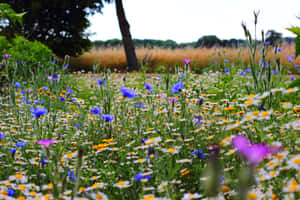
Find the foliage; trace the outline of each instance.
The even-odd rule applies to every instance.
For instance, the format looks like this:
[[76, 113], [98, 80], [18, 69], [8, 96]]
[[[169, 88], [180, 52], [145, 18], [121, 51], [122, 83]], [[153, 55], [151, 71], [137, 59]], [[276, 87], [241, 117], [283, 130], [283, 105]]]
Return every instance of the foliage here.
[[22, 62], [29, 64], [29, 65], [34, 64], [39, 64], [37, 63], [45, 64], [49, 62], [50, 61], [53, 54], [51, 50], [40, 42], [36, 41], [32, 42], [20, 36], [17, 36], [17, 37], [13, 39], [11, 45], [10, 43], [11, 48], [6, 52], [11, 55], [12, 55], [13, 58]]
[[27, 0], [1, 0], [0, 3], [3, 2], [7, 3], [17, 12], [24, 12], [28, 13], [23, 18], [23, 27], [18, 27], [12, 24], [8, 25], [0, 33], [8, 37], [12, 37], [15, 32], [20, 35], [31, 41], [37, 40], [48, 46], [57, 55], [61, 57], [67, 54], [72, 56], [76, 56], [87, 50], [91, 47], [91, 43], [88, 38], [88, 34], [84, 32], [90, 24], [87, 18], [89, 14], [93, 14], [100, 11], [103, 6], [103, 1], [99, 0], [94, 0], [90, 1], [86, 0], [77, 0], [73, 1], [65, 0], [47, 0], [43, 1]]
[[22, 24], [22, 18], [24, 14], [26, 14], [25, 12], [21, 13], [17, 13], [12, 9], [11, 8], [9, 4], [4, 3], [0, 3], [0, 30], [6, 26], [10, 24], [16, 24], [18, 22], [20, 24]]
[[5, 51], [8, 50], [10, 42], [9, 44], [9, 42], [6, 38], [5, 36], [0, 36], [0, 55], [6, 54], [5, 53]]
[[298, 57], [296, 56], [300, 55], [300, 27], [297, 27], [293, 26], [289, 28], [286, 29], [292, 32], [297, 35], [295, 43], [296, 43], [295, 49], [296, 49], [295, 57]]

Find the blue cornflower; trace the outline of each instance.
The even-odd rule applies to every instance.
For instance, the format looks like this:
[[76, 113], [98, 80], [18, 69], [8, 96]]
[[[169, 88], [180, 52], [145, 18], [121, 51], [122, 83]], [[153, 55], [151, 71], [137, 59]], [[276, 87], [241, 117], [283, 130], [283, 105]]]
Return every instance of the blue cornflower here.
[[268, 45], [270, 44], [270, 41], [264, 41], [266, 42], [263, 44]]
[[147, 107], [141, 103], [138, 103], [137, 102], [136, 107], [145, 108]]
[[68, 92], [66, 93], [72, 94], [73, 92], [73, 90], [69, 89], [65, 90]]
[[151, 94], [153, 91], [152, 92], [152, 87], [149, 83], [145, 83], [145, 85], [144, 85], [147, 90], [148, 88], [148, 90]]
[[290, 79], [291, 81], [295, 80], [294, 77], [291, 77]]
[[277, 50], [278, 52], [282, 52], [282, 49], [278, 47]]
[[6, 136], [5, 135], [4, 133], [0, 133], [0, 139], [2, 139]]
[[48, 90], [48, 87], [44, 86], [41, 88], [44, 90]]
[[47, 109], [43, 107], [39, 107], [35, 108], [33, 106], [30, 110], [32, 114], [33, 114], [35, 118], [39, 118], [47, 113]]
[[135, 91], [128, 88], [121, 87], [120, 90], [122, 94], [124, 97], [133, 98], [138, 96], [135, 92]]
[[294, 56], [291, 56], [291, 57], [287, 55], [286, 57], [290, 63], [291, 62], [292, 62], [294, 58]]
[[224, 69], [225, 74], [226, 73], [230, 72], [230, 69], [226, 68], [227, 69]]
[[24, 141], [20, 141], [16, 143], [16, 147], [25, 147], [26, 146], [26, 142]]
[[92, 114], [99, 115], [101, 114], [101, 109], [98, 107], [93, 107], [91, 110]]
[[16, 152], [16, 149], [12, 148], [11, 147], [10, 151], [13, 156]]
[[245, 70], [247, 73], [251, 73], [251, 69], [247, 69]]
[[16, 86], [17, 88], [21, 86], [22, 85], [18, 82], [16, 82], [15, 84], [15, 88]]
[[240, 75], [244, 76], [245, 74], [245, 72], [244, 71], [240, 71]]
[[140, 182], [144, 180], [149, 181], [151, 177], [151, 175], [145, 176], [144, 173], [139, 172], [139, 173], [136, 174], [135, 179], [137, 182]]
[[204, 159], [205, 157], [204, 153], [203, 155], [203, 150], [201, 148], [198, 150], [194, 150], [193, 152], [193, 156], [199, 158], [200, 159]]
[[275, 75], [279, 72], [277, 70], [273, 70], [273, 74]]
[[65, 97], [61, 96], [59, 98], [60, 103], [61, 102], [65, 101]]
[[156, 77], [157, 82], [158, 81], [161, 81], [161, 78], [160, 77]]
[[224, 62], [227, 63], [230, 61], [228, 59], [224, 59]]
[[266, 60], [264, 63], [264, 67], [267, 67], [268, 66], [268, 62]]
[[45, 159], [46, 158], [42, 159], [42, 164], [45, 165], [47, 164], [47, 160]]
[[74, 127], [77, 128], [81, 127], [81, 124], [74, 124]]
[[102, 119], [109, 122], [113, 121], [114, 118], [113, 115], [109, 114], [103, 114], [101, 117]]
[[98, 85], [103, 86], [104, 86], [106, 82], [104, 81], [106, 80], [100, 79], [97, 80]]
[[76, 100], [76, 98], [71, 98], [70, 100], [71, 102], [75, 102]]
[[7, 190], [8, 196], [14, 196], [15, 192], [13, 189], [10, 188]]
[[183, 82], [180, 81], [176, 83], [172, 86], [171, 91], [173, 93], [177, 93], [181, 91], [183, 87]]

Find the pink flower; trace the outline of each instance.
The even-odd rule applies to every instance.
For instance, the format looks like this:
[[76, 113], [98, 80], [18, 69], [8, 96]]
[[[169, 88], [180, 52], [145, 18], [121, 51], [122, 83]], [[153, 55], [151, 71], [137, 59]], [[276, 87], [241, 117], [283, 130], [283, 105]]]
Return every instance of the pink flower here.
[[37, 144], [39, 144], [47, 148], [53, 143], [57, 142], [57, 140], [55, 139], [43, 139], [38, 141], [37, 140]]
[[192, 61], [188, 59], [183, 59], [183, 62], [187, 65]]
[[174, 102], [178, 101], [179, 99], [178, 98], [170, 97], [169, 96], [168, 100]]
[[232, 139], [232, 146], [237, 149], [238, 153], [247, 159], [248, 163], [252, 166], [256, 166], [258, 164], [266, 158], [268, 154], [277, 154], [280, 149], [279, 147], [264, 145], [266, 144], [260, 143], [255, 144], [250, 143], [250, 142], [247, 137], [239, 135]]
[[9, 54], [4, 54], [3, 57], [5, 59], [7, 59], [12, 56]]

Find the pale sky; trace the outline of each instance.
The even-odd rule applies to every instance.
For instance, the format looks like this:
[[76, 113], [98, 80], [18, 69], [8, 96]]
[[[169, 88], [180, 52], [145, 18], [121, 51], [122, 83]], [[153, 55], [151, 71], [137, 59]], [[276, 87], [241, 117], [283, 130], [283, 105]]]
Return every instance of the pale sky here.
[[[215, 35], [221, 39], [228, 39], [232, 38], [243, 39], [245, 38], [243, 30], [241, 26], [242, 21], [246, 22], [246, 25], [253, 30], [253, 23], [254, 19], [253, 14], [253, 10], [260, 10], [257, 29], [259, 36], [261, 30], [267, 31], [271, 29], [283, 33], [283, 36], [296, 36], [284, 29], [293, 25], [300, 26], [300, 20], [295, 17], [300, 15], [300, 0], [123, 0], [126, 17], [129, 22], [131, 34], [133, 38], [144, 39], [159, 39], [163, 40], [170, 39], [179, 42], [189, 42], [196, 41], [201, 37], [205, 35]], [[104, 40], [116, 38], [122, 39], [115, 10], [115, 3], [111, 4], [106, 4], [102, 11], [104, 14], [97, 14], [89, 18], [91, 22], [91, 26], [88, 31], [96, 34], [90, 37], [91, 40]]]

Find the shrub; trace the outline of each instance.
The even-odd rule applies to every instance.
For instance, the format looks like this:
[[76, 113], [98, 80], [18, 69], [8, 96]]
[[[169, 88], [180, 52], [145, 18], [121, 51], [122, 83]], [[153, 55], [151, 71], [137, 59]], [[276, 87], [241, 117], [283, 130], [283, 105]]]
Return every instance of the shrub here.
[[29, 65], [33, 64], [37, 64], [39, 63], [44, 65], [50, 61], [53, 54], [53, 53], [48, 47], [37, 41], [32, 42], [20, 36], [17, 36], [17, 37], [13, 39], [11, 45], [10, 43], [11, 48], [7, 51], [7, 54], [9, 54], [15, 59], [24, 63], [26, 63]]
[[3, 55], [5, 52], [6, 51], [9, 49], [9, 42], [6, 38], [5, 36], [0, 36], [0, 55]]

